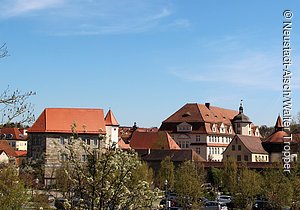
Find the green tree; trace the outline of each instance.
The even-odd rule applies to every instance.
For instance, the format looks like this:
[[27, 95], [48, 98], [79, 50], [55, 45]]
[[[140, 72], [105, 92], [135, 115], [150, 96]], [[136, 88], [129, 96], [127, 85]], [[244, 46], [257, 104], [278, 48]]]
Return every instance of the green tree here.
[[203, 194], [203, 192], [201, 186], [203, 183], [203, 172], [195, 162], [188, 161], [183, 163], [182, 163], [179, 167], [176, 172], [176, 176], [175, 189], [179, 203], [183, 206], [184, 209], [192, 208], [196, 208], [199, 207], [199, 199]]
[[224, 172], [223, 170], [218, 168], [213, 168], [213, 167], [209, 169], [208, 172], [207, 176], [209, 181], [210, 181], [214, 188], [218, 189], [218, 188], [222, 187], [223, 183], [223, 176]]
[[224, 181], [224, 187], [229, 193], [234, 194], [236, 193], [237, 185], [237, 164], [234, 158], [228, 158], [224, 163], [224, 177], [223, 175]]
[[133, 172], [132, 178], [131, 180], [133, 184], [141, 180], [145, 181], [150, 184], [152, 185], [153, 183], [153, 171], [148, 165], [146, 162], [142, 162], [140, 166]]
[[237, 200], [238, 200], [241, 205], [240, 207], [243, 208], [251, 208], [254, 202], [257, 195], [261, 194], [262, 190], [262, 178], [260, 174], [253, 170], [248, 169], [247, 167], [243, 167], [240, 171], [238, 179], [237, 194], [239, 195]]
[[274, 169], [269, 169], [264, 173], [263, 194], [270, 202], [273, 208], [277, 209], [281, 209], [285, 206], [290, 206], [291, 204], [292, 195], [293, 191], [290, 179], [287, 176], [287, 174], [284, 174], [282, 169], [280, 168], [276, 168]]
[[291, 177], [292, 194], [292, 208], [295, 209], [300, 209], [300, 187], [299, 189], [300, 183], [300, 176], [296, 174], [293, 174]]
[[26, 192], [26, 190], [23, 183], [19, 178], [18, 173], [15, 167], [10, 165], [6, 165], [1, 167], [0, 172], [0, 208], [4, 210], [15, 210], [22, 209], [22, 208], [28, 201], [29, 197]]
[[160, 169], [158, 173], [157, 182], [160, 189], [164, 189], [165, 185], [165, 180], [169, 181], [168, 182], [168, 188], [169, 190], [173, 190], [174, 188], [175, 177], [174, 173], [175, 169], [174, 165], [171, 159], [172, 158], [168, 156], [162, 160], [160, 165]]

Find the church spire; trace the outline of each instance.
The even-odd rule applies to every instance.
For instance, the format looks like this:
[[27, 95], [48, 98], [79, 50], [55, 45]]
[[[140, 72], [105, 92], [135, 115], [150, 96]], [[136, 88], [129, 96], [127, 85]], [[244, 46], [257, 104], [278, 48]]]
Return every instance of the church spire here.
[[275, 128], [275, 132], [279, 131], [283, 131], [284, 129], [284, 128], [281, 117], [280, 116], [279, 114], [278, 117], [276, 121]]
[[242, 104], [243, 100], [241, 100], [239, 110], [239, 114], [242, 114], [243, 112], [243, 102]]

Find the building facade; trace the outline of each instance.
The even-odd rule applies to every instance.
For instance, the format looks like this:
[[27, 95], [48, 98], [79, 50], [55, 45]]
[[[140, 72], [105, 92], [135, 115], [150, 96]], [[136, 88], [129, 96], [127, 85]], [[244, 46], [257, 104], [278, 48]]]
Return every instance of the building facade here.
[[239, 134], [251, 136], [260, 136], [257, 126], [254, 126], [247, 116], [244, 115], [242, 103], [238, 111], [212, 106], [208, 103], [203, 104], [189, 103], [181, 108], [164, 121], [162, 123], [160, 130], [167, 131], [181, 148], [191, 148], [196, 151], [199, 155], [207, 161], [222, 161], [223, 157], [223, 153], [232, 140], [235, 134]]
[[[42, 161], [44, 172], [44, 181], [45, 185], [51, 185], [53, 180], [55, 179], [55, 172], [58, 167], [60, 167], [61, 163], [67, 159], [66, 146], [71, 144], [75, 139], [78, 143], [82, 142], [90, 148], [106, 148], [110, 146], [109, 138], [107, 138], [105, 119], [104, 114], [102, 109], [92, 109], [70, 108], [46, 108], [33, 125], [27, 132], [28, 134], [28, 157], [32, 160], [38, 160]], [[79, 161], [87, 161], [87, 155], [82, 151]], [[110, 128], [111, 124], [107, 126]]]
[[236, 134], [232, 141], [226, 149], [223, 154], [223, 161], [225, 161], [229, 158], [233, 158], [234, 159], [238, 162], [269, 162], [269, 157], [268, 152], [263, 149], [261, 140], [259, 137], [253, 136], [242, 135]]

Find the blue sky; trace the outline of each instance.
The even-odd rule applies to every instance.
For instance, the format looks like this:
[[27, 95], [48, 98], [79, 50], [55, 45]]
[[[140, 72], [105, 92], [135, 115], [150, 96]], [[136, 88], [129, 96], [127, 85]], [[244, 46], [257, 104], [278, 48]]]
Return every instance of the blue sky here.
[[108, 110], [110, 106], [121, 125], [132, 125], [135, 121], [140, 126], [160, 126], [161, 122], [186, 103], [191, 102], [204, 103], [209, 101], [213, 105], [237, 110], [242, 98], [245, 112], [256, 125], [273, 125], [282, 108], [281, 84], [282, 78], [282, 41], [283, 11], [288, 8], [293, 12], [291, 41], [293, 63], [292, 67], [293, 109], [295, 115], [300, 109], [300, 71], [299, 59], [300, 5], [299, 1], [280, 1], [271, 3], [270, 1], [220, 1], [215, 0], [207, 1], [192, 0], [188, 1], [149, 0], [0, 0], [0, 43], [7, 43], [10, 56], [0, 61], [1, 77], [0, 89], [5, 90], [9, 84], [11, 89], [32, 90], [38, 93], [31, 100], [35, 107], [37, 117], [45, 107], [96, 107]]

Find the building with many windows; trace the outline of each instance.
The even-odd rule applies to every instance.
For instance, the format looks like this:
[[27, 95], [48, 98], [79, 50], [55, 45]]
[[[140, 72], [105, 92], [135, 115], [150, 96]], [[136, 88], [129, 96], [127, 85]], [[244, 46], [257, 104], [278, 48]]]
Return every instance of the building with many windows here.
[[239, 162], [243, 161], [244, 162], [269, 162], [269, 155], [267, 151], [265, 151], [262, 145], [262, 142], [260, 138], [256, 136], [252, 136], [242, 135], [237, 134], [226, 149], [223, 154], [223, 161], [225, 161], [229, 158], [232, 158]]
[[241, 104], [238, 111], [212, 106], [208, 103], [203, 104], [191, 103], [186, 104], [168, 118], [162, 122], [160, 130], [167, 131], [181, 148], [192, 148], [203, 158], [207, 161], [222, 161], [223, 157], [223, 153], [232, 140], [236, 133], [237, 134], [252, 136], [260, 136], [258, 127], [253, 125], [253, 124], [243, 112], [243, 105]]
[[[118, 129], [117, 131], [118, 124], [110, 109], [105, 119], [104, 114], [102, 109], [67, 108], [46, 108], [33, 125], [27, 132], [28, 134], [28, 157], [33, 160], [42, 160], [44, 167], [44, 179], [46, 185], [51, 184], [51, 182], [55, 177], [55, 170], [59, 167], [61, 163], [67, 159], [67, 155], [64, 149], [66, 145], [69, 145], [74, 138], [79, 141], [81, 141], [91, 148], [105, 148], [110, 146], [113, 140], [118, 139]], [[81, 155], [81, 161], [87, 161], [87, 155], [83, 152]], [[107, 136], [107, 130], [109, 130], [109, 136]]]

